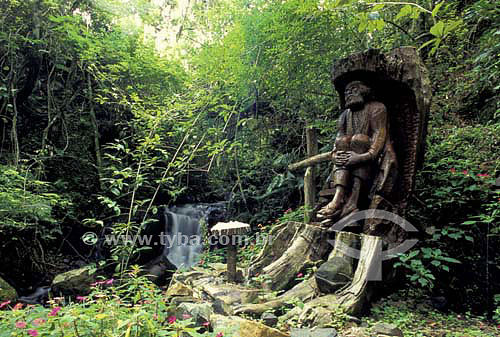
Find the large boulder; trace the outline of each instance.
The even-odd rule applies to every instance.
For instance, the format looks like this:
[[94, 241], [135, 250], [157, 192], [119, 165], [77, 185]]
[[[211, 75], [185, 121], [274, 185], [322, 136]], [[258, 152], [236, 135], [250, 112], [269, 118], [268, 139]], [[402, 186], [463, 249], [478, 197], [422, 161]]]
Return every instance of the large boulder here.
[[333, 293], [339, 289], [345, 286], [351, 282], [354, 273], [352, 263], [344, 257], [336, 256], [321, 265], [318, 269], [315, 274], [316, 282], [319, 288], [322, 293]]
[[182, 319], [191, 318], [195, 322], [196, 326], [202, 326], [205, 322], [209, 322], [210, 318], [214, 313], [211, 303], [192, 303], [184, 302], [177, 306], [176, 306], [172, 313], [174, 317], [175, 316]]
[[18, 297], [17, 291], [9, 284], [4, 280], [0, 277], [0, 302], [7, 301], [15, 301]]
[[291, 333], [293, 337], [337, 337], [338, 335], [335, 329], [331, 328], [322, 328], [318, 329], [314, 328], [311, 329], [307, 328], [291, 328]]
[[52, 289], [55, 294], [72, 295], [85, 295], [89, 293], [91, 289], [91, 285], [96, 279], [96, 275], [91, 272], [91, 268], [88, 266], [73, 270], [57, 275], [54, 279], [52, 283]]
[[193, 295], [193, 290], [189, 287], [179, 282], [173, 282], [175, 283], [171, 284], [167, 290], [166, 295], [168, 297], [192, 297]]
[[403, 337], [403, 332], [393, 324], [381, 322], [377, 322], [371, 329], [372, 334], [376, 335], [377, 336], [384, 336], [399, 337]]
[[291, 335], [288, 334], [254, 321], [247, 320], [237, 316], [232, 316], [212, 315], [210, 319], [211, 326], [216, 333], [222, 332], [224, 336], [241, 337], [288, 337]]

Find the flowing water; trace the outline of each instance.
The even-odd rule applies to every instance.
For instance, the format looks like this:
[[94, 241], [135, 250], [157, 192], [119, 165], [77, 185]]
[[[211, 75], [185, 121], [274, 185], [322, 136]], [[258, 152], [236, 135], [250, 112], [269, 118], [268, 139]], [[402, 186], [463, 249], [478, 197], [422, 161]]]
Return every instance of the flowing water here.
[[215, 203], [213, 204], [189, 204], [178, 206], [174, 206], [165, 210], [163, 217], [167, 238], [163, 253], [172, 264], [179, 268], [188, 268], [193, 266], [199, 261], [203, 246], [201, 235], [201, 223], [205, 223], [209, 227], [213, 226], [216, 222], [221, 221], [225, 211], [225, 203]]

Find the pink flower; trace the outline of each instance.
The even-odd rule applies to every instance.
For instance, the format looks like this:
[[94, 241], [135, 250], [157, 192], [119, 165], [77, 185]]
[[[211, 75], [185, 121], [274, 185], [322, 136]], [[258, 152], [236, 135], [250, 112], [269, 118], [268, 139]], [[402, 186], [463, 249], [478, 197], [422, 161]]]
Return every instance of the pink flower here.
[[450, 172], [454, 174], [455, 172], [456, 174], [456, 169], [454, 168], [452, 168], [451, 167]]
[[62, 307], [55, 307], [55, 309], [54, 307], [48, 315], [49, 316], [56, 316], [59, 310], [60, 312], [61, 308]]
[[220, 332], [215, 336], [218, 337], [223, 337], [223, 333], [221, 332]]
[[26, 328], [27, 324], [28, 323], [21, 321], [19, 321], [15, 323], [16, 328], [22, 329]]
[[485, 173], [481, 173], [476, 175], [479, 177], [489, 177], [490, 175]]
[[0, 309], [4, 308], [6, 306], [12, 302], [9, 300], [1, 303], [0, 304]]
[[303, 273], [298, 273], [297, 276], [299, 278], [303, 277]]
[[112, 285], [114, 281], [114, 280], [112, 277], [111, 279], [104, 281], [104, 284], [108, 285]]
[[468, 170], [464, 170], [462, 172], [464, 175], [468, 175], [469, 174]]
[[207, 321], [201, 324], [204, 325], [202, 326], [208, 327], [210, 324], [211, 323]]
[[84, 301], [86, 300], [86, 297], [82, 296], [77, 296], [76, 299], [83, 302]]
[[153, 314], [153, 318], [154, 320], [158, 320], [158, 314]]
[[186, 320], [192, 317], [191, 315], [187, 314], [183, 314], [182, 316], [184, 320]]
[[169, 324], [171, 324], [175, 323], [177, 318], [175, 317], [177, 316], [169, 316], [167, 320]]
[[37, 330], [31, 329], [32, 330], [28, 330], [28, 334], [31, 336], [37, 336], [39, 335]]
[[46, 320], [41, 318], [37, 318], [33, 320], [33, 325], [38, 326], [46, 322]]

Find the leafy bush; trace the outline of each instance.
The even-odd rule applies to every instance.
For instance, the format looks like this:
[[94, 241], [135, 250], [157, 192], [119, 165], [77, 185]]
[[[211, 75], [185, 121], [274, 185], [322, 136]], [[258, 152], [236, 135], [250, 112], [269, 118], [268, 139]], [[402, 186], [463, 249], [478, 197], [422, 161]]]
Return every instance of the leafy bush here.
[[153, 284], [144, 277], [139, 275], [139, 268], [135, 268], [128, 272], [127, 279], [118, 285], [114, 285], [118, 282], [112, 279], [99, 281], [94, 284], [93, 291], [87, 296], [77, 296], [75, 301], [68, 301], [63, 298], [55, 298], [49, 301], [50, 307], [37, 306], [29, 305], [23, 309], [23, 305], [6, 302], [0, 304], [0, 308], [13, 310], [0, 310], [0, 336], [33, 336], [56, 335], [87, 337], [102, 336], [201, 336], [223, 336], [221, 332], [211, 333], [207, 332], [208, 325], [196, 326], [189, 314], [181, 318], [170, 315], [172, 308], [167, 297]]
[[[416, 199], [409, 213], [411, 222], [421, 227], [424, 240], [413, 250], [400, 256], [400, 262], [396, 265], [407, 268], [409, 280], [417, 285], [432, 288], [436, 286], [436, 291], [455, 292], [464, 295], [452, 296], [457, 309], [465, 303], [466, 308], [482, 311], [485, 305], [492, 304], [492, 291], [498, 286], [498, 271], [488, 266], [498, 263], [500, 256], [493, 247], [498, 240], [500, 213], [499, 192], [495, 186], [495, 180], [500, 168], [500, 163], [497, 159], [500, 155], [500, 124], [493, 124], [488, 126], [472, 126], [460, 127], [432, 126], [429, 135], [425, 162], [418, 176]], [[458, 289], [467, 289], [466, 294]]]
[[72, 204], [66, 199], [54, 192], [54, 187], [49, 183], [35, 179], [28, 171], [10, 166], [0, 165], [0, 234], [5, 235], [10, 234], [16, 236], [27, 230], [37, 233], [38, 237], [44, 240], [54, 239], [56, 234], [61, 234], [60, 220], [57, 215], [61, 216], [63, 211], [67, 207]]

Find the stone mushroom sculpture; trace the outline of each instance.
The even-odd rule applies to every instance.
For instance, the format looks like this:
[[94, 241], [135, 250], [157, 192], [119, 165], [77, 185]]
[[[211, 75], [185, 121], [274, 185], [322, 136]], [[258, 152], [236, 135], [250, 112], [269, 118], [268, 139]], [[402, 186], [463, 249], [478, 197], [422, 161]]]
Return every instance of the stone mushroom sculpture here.
[[219, 243], [227, 246], [227, 266], [228, 282], [236, 282], [237, 278], [236, 275], [237, 253], [237, 246], [239, 237], [247, 234], [250, 230], [250, 226], [251, 225], [236, 221], [231, 221], [226, 223], [222, 222], [217, 223], [211, 230], [212, 234], [219, 238]]

